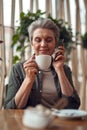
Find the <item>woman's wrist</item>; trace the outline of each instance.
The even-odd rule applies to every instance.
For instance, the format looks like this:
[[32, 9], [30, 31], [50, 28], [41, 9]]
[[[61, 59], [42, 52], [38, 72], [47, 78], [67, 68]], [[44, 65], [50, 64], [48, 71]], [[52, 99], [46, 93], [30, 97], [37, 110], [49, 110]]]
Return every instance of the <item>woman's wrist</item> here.
[[62, 74], [63, 72], [64, 74], [64, 69], [65, 68], [61, 67], [57, 69], [56, 70], [56, 74], [57, 72], [58, 76]]
[[31, 78], [25, 77], [24, 82], [26, 85], [29, 85], [33, 83], [33, 80], [29, 79]]

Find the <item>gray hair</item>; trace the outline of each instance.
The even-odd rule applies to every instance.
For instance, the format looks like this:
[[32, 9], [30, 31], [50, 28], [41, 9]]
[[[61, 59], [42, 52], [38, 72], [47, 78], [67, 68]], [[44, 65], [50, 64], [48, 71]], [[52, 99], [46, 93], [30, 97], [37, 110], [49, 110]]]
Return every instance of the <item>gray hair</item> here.
[[31, 43], [32, 41], [34, 31], [38, 28], [42, 28], [49, 29], [54, 33], [54, 35], [57, 42], [59, 38], [59, 28], [57, 26], [51, 19], [47, 18], [39, 18], [39, 19], [31, 23], [32, 24], [28, 27], [29, 39]]

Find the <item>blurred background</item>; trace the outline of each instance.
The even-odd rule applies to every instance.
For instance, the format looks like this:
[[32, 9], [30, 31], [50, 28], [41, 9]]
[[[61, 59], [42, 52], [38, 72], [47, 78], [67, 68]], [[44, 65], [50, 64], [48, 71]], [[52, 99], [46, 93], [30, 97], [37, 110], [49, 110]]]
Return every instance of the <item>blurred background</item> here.
[[[0, 0], [0, 107], [2, 106], [4, 94], [3, 94], [5, 86], [8, 84], [8, 80], [12, 65], [17, 62], [24, 60], [30, 57], [33, 51], [30, 44], [28, 40], [28, 37], [26, 33], [27, 31], [22, 29], [24, 28], [28, 29], [27, 28], [29, 25], [29, 20], [35, 20], [37, 16], [38, 17], [46, 17], [50, 16], [52, 19], [57, 20], [58, 23], [61, 28], [60, 27], [61, 33], [61, 39], [65, 40], [66, 55], [67, 59], [66, 64], [68, 64], [70, 67], [72, 71], [73, 79], [75, 87], [81, 99], [81, 104], [80, 109], [86, 109], [87, 111], [87, 93], [86, 95], [87, 87], [87, 0], [8, 0]], [[28, 22], [27, 24], [27, 20], [28, 18]], [[20, 53], [23, 52], [22, 54]]]

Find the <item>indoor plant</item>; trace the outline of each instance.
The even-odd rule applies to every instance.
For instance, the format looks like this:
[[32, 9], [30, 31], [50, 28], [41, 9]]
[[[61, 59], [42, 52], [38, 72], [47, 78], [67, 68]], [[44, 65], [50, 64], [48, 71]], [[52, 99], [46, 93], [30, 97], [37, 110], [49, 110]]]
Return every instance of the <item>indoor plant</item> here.
[[[41, 16], [47, 12], [42, 12], [41, 10], [37, 10], [37, 12], [35, 13], [33, 13], [29, 11], [25, 14], [26, 13], [22, 12], [20, 14], [20, 27], [19, 25], [17, 29], [16, 29], [15, 33], [12, 38], [12, 47], [16, 46], [16, 51], [19, 51], [22, 58], [23, 54], [24, 56], [24, 51], [27, 46], [24, 45], [25, 41], [29, 41], [28, 31], [28, 27], [32, 22], [41, 17], [43, 17]], [[60, 34], [59, 41], [61, 44], [61, 40], [64, 39], [64, 45], [66, 49], [67, 60], [69, 55], [71, 48], [71, 44], [73, 43], [72, 38], [72, 29], [66, 25], [69, 25], [62, 20], [64, 19], [58, 19], [60, 20], [52, 18], [52, 16], [48, 15], [47, 17], [54, 21], [59, 28], [60, 30]], [[15, 55], [14, 58], [14, 63], [18, 61], [18, 60], [22, 60], [18, 57], [20, 56]]]

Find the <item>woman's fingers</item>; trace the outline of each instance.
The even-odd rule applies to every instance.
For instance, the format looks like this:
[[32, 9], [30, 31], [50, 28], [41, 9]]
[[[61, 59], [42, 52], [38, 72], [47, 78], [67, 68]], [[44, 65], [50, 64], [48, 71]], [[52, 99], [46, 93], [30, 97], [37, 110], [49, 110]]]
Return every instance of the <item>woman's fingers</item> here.
[[29, 61], [25, 63], [24, 64], [24, 68], [30, 67], [34, 67], [37, 68], [37, 63], [36, 65], [35, 61]]
[[56, 50], [54, 61], [60, 60], [64, 59], [65, 48], [63, 46], [59, 46], [57, 52]]
[[26, 74], [31, 76], [33, 74], [37, 74], [38, 70], [38, 67], [35, 61], [35, 56], [33, 55], [30, 59], [25, 62], [23, 66]]
[[29, 67], [36, 67], [37, 69], [37, 65], [35, 61], [35, 55], [33, 54], [30, 59], [25, 62], [24, 64], [24, 68]]
[[32, 74], [37, 74], [38, 72], [38, 70], [37, 69], [32, 67], [30, 68], [26, 67], [28, 68], [25, 68], [25, 72], [29, 74], [28, 75], [32, 76]]
[[63, 55], [59, 55], [55, 57], [57, 58], [54, 59], [55, 63], [56, 61], [65, 60], [65, 56]]
[[35, 55], [32, 55], [29, 60], [28, 60], [24, 63], [28, 63], [34, 61], [35, 61]]

